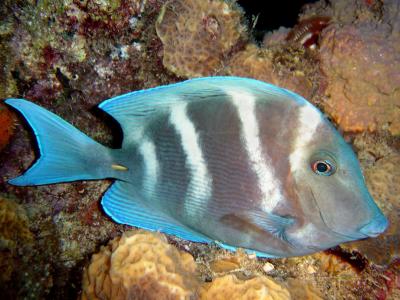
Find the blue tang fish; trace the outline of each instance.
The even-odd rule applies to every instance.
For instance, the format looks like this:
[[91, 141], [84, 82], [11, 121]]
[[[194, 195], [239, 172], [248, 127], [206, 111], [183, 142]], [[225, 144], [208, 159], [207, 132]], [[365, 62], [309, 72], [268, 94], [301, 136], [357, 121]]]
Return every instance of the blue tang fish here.
[[123, 142], [120, 149], [110, 149], [98, 143], [56, 115], [30, 102], [20, 99], [7, 99], [6, 103], [21, 112], [32, 128], [37, 138], [41, 156], [23, 175], [9, 181], [12, 185], [27, 186], [82, 180], [112, 178], [117, 179], [104, 195], [101, 202], [105, 212], [116, 222], [174, 235], [195, 242], [215, 242], [228, 249], [243, 248], [266, 257], [285, 257], [303, 255], [329, 248], [343, 242], [377, 236], [387, 228], [388, 221], [374, 202], [366, 187], [357, 159], [351, 148], [317, 108], [295, 93], [257, 80], [235, 77], [210, 77], [190, 80], [175, 84], [129, 93], [105, 101], [98, 106], [118, 121], [123, 131]]

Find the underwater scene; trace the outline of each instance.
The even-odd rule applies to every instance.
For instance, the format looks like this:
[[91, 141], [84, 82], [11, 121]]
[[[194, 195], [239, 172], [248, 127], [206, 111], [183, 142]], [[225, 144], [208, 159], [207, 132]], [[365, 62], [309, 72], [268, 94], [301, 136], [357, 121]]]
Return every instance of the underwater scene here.
[[400, 0], [276, 1], [277, 8], [267, 8], [256, 1], [206, 0], [2, 0], [0, 11], [0, 299], [228, 299], [260, 300], [301, 299], [400, 299]]

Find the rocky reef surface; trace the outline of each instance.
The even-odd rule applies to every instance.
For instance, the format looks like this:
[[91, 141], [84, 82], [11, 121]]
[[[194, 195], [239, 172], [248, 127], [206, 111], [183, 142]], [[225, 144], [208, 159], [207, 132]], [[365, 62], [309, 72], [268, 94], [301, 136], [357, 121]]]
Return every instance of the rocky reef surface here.
[[173, 237], [147, 233], [114, 223], [102, 210], [99, 200], [111, 181], [93, 181], [32, 187], [13, 187], [6, 182], [29, 167], [38, 155], [32, 135], [25, 123], [0, 102], [0, 298], [5, 299], [162, 299], [235, 299], [239, 295], [244, 299], [400, 299], [400, 56], [400, 5], [397, 0], [345, 0], [321, 1], [305, 6], [295, 28], [282, 28], [265, 34], [264, 42], [256, 42], [252, 37], [251, 27], [239, 5], [233, 1], [211, 0], [57, 0], [53, 1], [5, 0], [0, 9], [0, 98], [24, 97], [49, 109], [105, 145], [117, 146], [121, 140], [118, 126], [94, 107], [102, 101], [125, 92], [171, 83], [193, 77], [216, 75], [233, 75], [250, 77], [270, 82], [297, 92], [319, 107], [334, 123], [353, 146], [360, 160], [370, 192], [391, 222], [389, 229], [380, 237], [343, 245], [327, 251], [304, 257], [284, 259], [258, 259], [241, 251], [231, 253], [215, 246], [192, 243]]

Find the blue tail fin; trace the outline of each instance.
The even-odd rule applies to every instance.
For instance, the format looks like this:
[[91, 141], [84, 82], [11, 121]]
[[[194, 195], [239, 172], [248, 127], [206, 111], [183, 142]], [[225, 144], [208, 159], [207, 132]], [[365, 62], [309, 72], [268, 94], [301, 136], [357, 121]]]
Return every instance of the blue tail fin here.
[[107, 172], [111, 163], [111, 154], [109, 149], [101, 145], [59, 117], [43, 108], [23, 99], [8, 99], [5, 102], [22, 113], [35, 133], [41, 156], [23, 175], [8, 181], [12, 184], [21, 186], [46, 184], [79, 180], [86, 179], [98, 179], [107, 177], [111, 177]]

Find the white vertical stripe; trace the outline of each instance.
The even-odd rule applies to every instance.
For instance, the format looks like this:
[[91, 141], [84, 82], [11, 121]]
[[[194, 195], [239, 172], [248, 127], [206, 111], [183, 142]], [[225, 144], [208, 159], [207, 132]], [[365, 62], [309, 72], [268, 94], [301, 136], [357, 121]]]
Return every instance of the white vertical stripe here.
[[147, 138], [143, 138], [139, 143], [139, 151], [143, 159], [144, 164], [143, 187], [144, 191], [150, 196], [151, 196], [155, 189], [157, 183], [159, 171], [159, 165], [156, 154], [156, 148], [154, 142]]
[[305, 101], [305, 104], [300, 107], [298, 115], [298, 121], [296, 134], [296, 138], [293, 145], [293, 150], [289, 157], [291, 172], [293, 173], [304, 168], [305, 157], [304, 156], [305, 154], [304, 147], [308, 145], [313, 138], [316, 131], [318, 127], [321, 123], [323, 119], [320, 112], [313, 106], [309, 103]]
[[262, 193], [263, 199], [263, 209], [267, 212], [272, 212], [273, 210], [282, 199], [282, 195], [281, 191], [280, 182], [275, 176], [273, 166], [269, 157], [263, 152], [259, 134], [259, 126], [257, 122], [255, 108], [256, 104], [256, 100], [254, 96], [246, 91], [238, 88], [234, 89], [231, 88], [225, 92], [229, 94], [233, 103], [237, 109], [241, 123], [241, 137], [244, 141], [244, 145], [248, 154], [250, 166], [257, 176], [258, 181], [258, 185]]
[[170, 121], [181, 138], [182, 147], [186, 156], [186, 162], [190, 171], [190, 180], [184, 205], [185, 211], [188, 215], [193, 217], [195, 216], [199, 217], [200, 211], [196, 212], [191, 209], [188, 200], [190, 195], [192, 200], [196, 198], [198, 207], [205, 207], [211, 195], [212, 182], [207, 167], [207, 165], [203, 156], [198, 135], [194, 126], [187, 114], [187, 103], [183, 102], [172, 106], [170, 116]]

